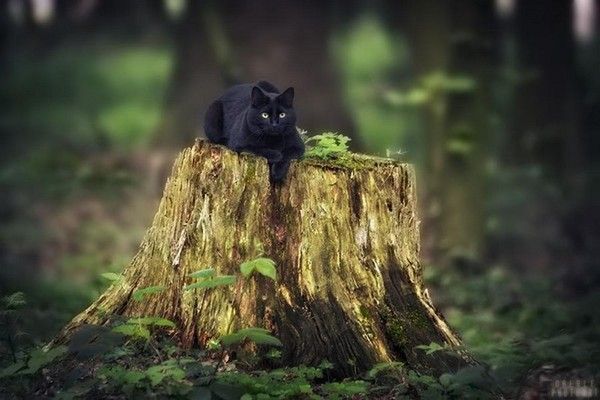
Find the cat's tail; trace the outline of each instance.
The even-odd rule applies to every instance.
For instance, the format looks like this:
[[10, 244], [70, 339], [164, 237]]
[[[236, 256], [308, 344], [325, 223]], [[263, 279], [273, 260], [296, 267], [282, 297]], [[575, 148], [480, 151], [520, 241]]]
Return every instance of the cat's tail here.
[[223, 130], [223, 109], [222, 104], [220, 100], [216, 100], [209, 106], [207, 110], [205, 115], [204, 126], [204, 130], [207, 137], [210, 141], [214, 143], [226, 145], [227, 143], [227, 139], [224, 135]]

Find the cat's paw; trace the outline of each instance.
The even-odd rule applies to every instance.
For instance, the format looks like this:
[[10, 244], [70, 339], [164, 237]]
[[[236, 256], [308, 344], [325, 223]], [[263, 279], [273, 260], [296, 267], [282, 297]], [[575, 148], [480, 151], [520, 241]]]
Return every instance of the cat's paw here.
[[278, 162], [282, 160], [283, 156], [282, 152], [274, 150], [267, 150], [269, 151], [265, 151], [264, 155], [267, 160], [272, 163]]

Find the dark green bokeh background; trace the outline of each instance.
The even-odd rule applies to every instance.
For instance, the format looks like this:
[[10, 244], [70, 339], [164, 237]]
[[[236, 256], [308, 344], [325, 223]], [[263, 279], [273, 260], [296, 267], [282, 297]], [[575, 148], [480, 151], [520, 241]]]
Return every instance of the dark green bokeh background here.
[[21, 317], [24, 343], [50, 339], [60, 326], [97, 296], [108, 285], [98, 274], [122, 269], [132, 256], [153, 215], [174, 154], [200, 135], [203, 110], [225, 87], [237, 81], [270, 80], [282, 88], [295, 85], [300, 127], [314, 134], [332, 130], [351, 137], [355, 150], [412, 162], [417, 166], [422, 224], [422, 251], [426, 275], [435, 301], [475, 353], [514, 380], [527, 370], [548, 362], [574, 367], [597, 366], [599, 355], [600, 316], [595, 305], [600, 300], [598, 182], [600, 107], [600, 41], [592, 26], [598, 22], [599, 1], [420, 0], [416, 1], [189, 1], [181, 0], [27, 1], [11, 0], [0, 3], [0, 216], [0, 295], [24, 291], [30, 304]]

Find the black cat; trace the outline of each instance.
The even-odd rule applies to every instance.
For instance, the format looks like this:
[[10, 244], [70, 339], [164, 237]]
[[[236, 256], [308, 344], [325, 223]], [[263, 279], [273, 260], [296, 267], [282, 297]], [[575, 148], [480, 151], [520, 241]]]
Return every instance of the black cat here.
[[296, 115], [293, 107], [294, 89], [290, 87], [282, 93], [271, 83], [265, 81], [261, 81], [256, 84], [242, 84], [231, 87], [219, 98], [210, 105], [205, 115], [204, 130], [209, 140], [215, 143], [222, 144], [237, 152], [247, 151], [267, 158], [270, 168], [270, 177], [273, 182], [280, 182], [285, 179], [291, 160], [302, 157], [304, 153], [304, 144], [296, 129]]

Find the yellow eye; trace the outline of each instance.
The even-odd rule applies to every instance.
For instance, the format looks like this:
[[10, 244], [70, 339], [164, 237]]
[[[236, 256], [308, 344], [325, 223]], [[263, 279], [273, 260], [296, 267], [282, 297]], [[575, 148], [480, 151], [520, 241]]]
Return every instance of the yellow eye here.
[[281, 112], [279, 115], [280, 118], [283, 118], [287, 115], [283, 112]]
[[262, 114], [261, 112], [261, 117], [265, 119], [269, 118], [269, 114], [265, 112], [263, 112]]

